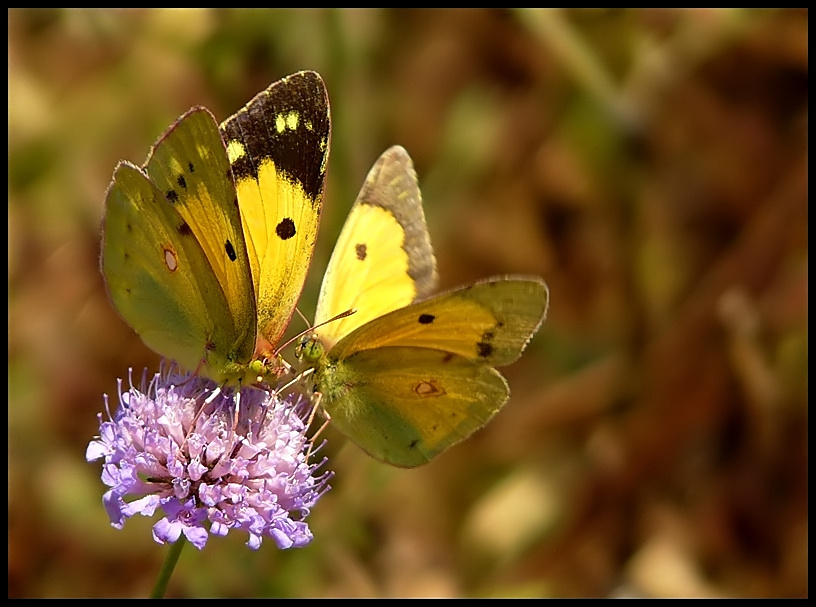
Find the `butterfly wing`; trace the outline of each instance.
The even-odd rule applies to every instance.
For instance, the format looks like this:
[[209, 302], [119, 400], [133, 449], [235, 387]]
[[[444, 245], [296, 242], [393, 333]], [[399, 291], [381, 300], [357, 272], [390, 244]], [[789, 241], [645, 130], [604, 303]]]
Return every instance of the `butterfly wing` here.
[[300, 72], [274, 83], [221, 125], [222, 135], [227, 147], [235, 181], [257, 303], [259, 341], [257, 353], [271, 357], [294, 312], [312, 257], [318, 228], [330, 143], [330, 113], [327, 93], [321, 77], [316, 72]]
[[409, 467], [424, 463], [443, 450], [460, 441], [485, 424], [507, 401], [509, 394], [506, 381], [493, 367], [511, 363], [518, 358], [544, 319], [548, 303], [547, 286], [540, 279], [498, 278], [463, 287], [399, 309], [367, 323], [344, 338], [319, 361], [315, 374], [315, 388], [324, 395], [321, 403], [339, 429], [371, 455], [393, 465]]
[[[227, 153], [215, 119], [206, 108], [197, 107], [184, 114], [160, 139], [152, 149], [145, 166], [147, 175], [179, 213], [200, 245], [228, 303], [228, 311], [236, 330], [233, 347], [245, 355], [240, 362], [248, 362], [253, 352], [256, 330], [256, 308], [244, 235]], [[203, 291], [188, 305], [209, 306], [210, 292]], [[230, 323], [223, 315], [217, 321]]]
[[413, 467], [426, 463], [443, 450], [465, 439], [489, 421], [508, 399], [509, 393], [506, 381], [495, 369], [457, 355], [431, 349], [404, 347], [384, 347], [360, 351], [341, 361], [332, 361], [320, 373], [318, 387], [323, 393], [322, 403], [331, 416], [332, 424], [374, 458], [398, 467]]
[[[324, 276], [316, 310], [315, 332], [327, 350], [342, 336], [374, 319], [429, 294], [436, 286], [435, 261], [426, 225], [419, 188], [410, 156], [401, 146], [394, 146], [383, 153], [370, 171], [345, 223]], [[322, 326], [317, 326], [336, 315], [355, 308], [355, 314]]]
[[202, 373], [219, 382], [228, 378], [223, 373], [236, 362], [249, 359], [254, 340], [236, 337], [250, 335], [251, 323], [238, 326], [220, 282], [199, 241], [192, 232], [189, 224], [165, 195], [140, 169], [124, 161], [116, 169], [106, 197], [106, 214], [103, 226], [101, 264], [108, 291], [115, 308], [153, 350], [191, 369], [199, 368]]
[[530, 338], [538, 329], [545, 316], [548, 304], [548, 288], [541, 279], [502, 277], [479, 282], [443, 293], [384, 315], [362, 326], [341, 340], [330, 352], [331, 358], [344, 359], [359, 351], [390, 346], [400, 346], [429, 348], [451, 353], [492, 366], [503, 366], [511, 363], [519, 357]]

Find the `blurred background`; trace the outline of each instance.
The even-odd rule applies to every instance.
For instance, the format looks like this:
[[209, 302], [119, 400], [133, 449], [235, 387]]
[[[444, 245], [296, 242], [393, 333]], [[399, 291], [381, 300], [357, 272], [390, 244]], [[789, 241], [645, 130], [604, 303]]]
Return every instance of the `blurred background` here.
[[300, 69], [317, 69], [326, 80], [333, 113], [333, 140], [319, 245], [300, 308], [311, 319], [322, 274], [345, 216], [371, 164], [390, 144], [402, 144], [415, 160], [443, 289], [501, 273], [544, 276], [551, 289], [550, 315], [520, 361], [502, 370], [512, 386], [512, 400], [488, 427], [426, 466], [405, 471], [374, 462], [332, 429], [326, 431], [333, 487], [309, 517], [315, 540], [307, 548], [280, 551], [268, 540], [257, 553], [245, 547], [246, 537], [211, 538], [203, 552], [185, 547], [167, 596], [404, 596], [681, 596], [798, 597], [807, 596], [807, 241], [808, 13], [791, 10], [9, 10], [9, 597], [146, 596], [168, 549], [153, 542], [149, 518], [131, 518], [120, 532], [111, 527], [101, 504], [100, 464], [84, 461], [85, 446], [98, 431], [96, 415], [129, 368], [157, 370], [158, 359], [119, 318], [107, 300], [97, 261], [105, 191], [117, 160], [143, 162], [152, 143], [177, 116], [198, 103], [225, 119], [271, 82]]

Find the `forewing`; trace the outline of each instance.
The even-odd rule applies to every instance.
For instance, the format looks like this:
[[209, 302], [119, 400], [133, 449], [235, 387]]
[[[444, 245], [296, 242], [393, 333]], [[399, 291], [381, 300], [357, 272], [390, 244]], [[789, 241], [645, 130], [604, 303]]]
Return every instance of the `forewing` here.
[[203, 360], [208, 364], [201, 371], [215, 380], [223, 379], [220, 372], [228, 358], [244, 360], [252, 351], [239, 351], [232, 348], [237, 329], [233, 324], [225, 296], [203, 250], [187, 223], [174, 206], [140, 169], [124, 161], [116, 169], [106, 197], [106, 214], [103, 226], [101, 264], [109, 294], [116, 309], [152, 349], [192, 370], [197, 369]]
[[[382, 154], [370, 171], [345, 223], [332, 255], [322, 283], [315, 320], [316, 333], [327, 347], [363, 324], [430, 294], [436, 285], [435, 261], [425, 220], [417, 179], [410, 156], [401, 146], [394, 146]], [[351, 309], [357, 310], [351, 316], [320, 326], [324, 321]]]
[[[249, 353], [247, 359], [252, 355], [256, 334], [256, 306], [243, 230], [228, 158], [216, 121], [207, 109], [199, 107], [190, 110], [175, 122], [154, 146], [145, 166], [146, 173], [184, 220], [203, 251], [207, 261], [228, 304], [229, 315], [234, 326], [234, 343], [229, 348]], [[211, 293], [203, 292], [197, 297], [209, 299]]]
[[330, 113], [327, 93], [321, 77], [316, 72], [300, 72], [274, 83], [221, 125], [222, 135], [226, 143], [235, 181], [257, 302], [261, 354], [271, 355], [288, 325], [303, 287], [313, 254], [321, 209], [330, 142]]

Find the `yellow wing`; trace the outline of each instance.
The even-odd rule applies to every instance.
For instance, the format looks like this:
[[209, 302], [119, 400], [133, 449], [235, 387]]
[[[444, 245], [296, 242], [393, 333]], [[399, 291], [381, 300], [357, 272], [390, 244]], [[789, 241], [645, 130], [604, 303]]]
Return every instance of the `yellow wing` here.
[[419, 188], [410, 156], [401, 146], [394, 146], [383, 153], [370, 171], [345, 223], [324, 276], [317, 307], [315, 326], [347, 310], [357, 309], [353, 315], [316, 328], [315, 333], [326, 350], [341, 337], [372, 320], [429, 294], [436, 286], [435, 261], [426, 225]]
[[318, 377], [318, 387], [323, 393], [322, 404], [331, 417], [332, 424], [374, 458], [394, 466], [411, 467], [426, 463], [443, 450], [465, 439], [488, 422], [508, 400], [509, 390], [506, 381], [494, 368], [460, 356], [433, 349], [406, 347], [383, 347], [358, 352], [347, 359], [329, 362]]
[[298, 72], [274, 83], [221, 125], [222, 135], [226, 143], [236, 187], [257, 303], [258, 339], [256, 355], [271, 357], [294, 312], [312, 258], [319, 222], [330, 143], [330, 109], [325, 85], [317, 72]]
[[341, 360], [361, 351], [391, 346], [419, 347], [433, 349], [451, 353], [492, 366], [508, 365], [518, 358], [532, 335], [537, 331], [545, 316], [548, 304], [548, 290], [546, 284], [539, 278], [499, 277], [451, 290], [384, 315], [362, 326], [341, 340], [328, 354], [330, 359]]
[[107, 288], [114, 307], [152, 349], [192, 370], [199, 369], [202, 374], [219, 382], [231, 379], [251, 357], [254, 346], [254, 315], [233, 316], [219, 278], [186, 220], [142, 170], [123, 161], [116, 169], [106, 197], [106, 212], [103, 227], [101, 265]]
[[[236, 340], [242, 342], [241, 351], [246, 349], [246, 339], [254, 343], [256, 330], [256, 307], [251, 288], [251, 276], [239, 211], [235, 203], [236, 195], [226, 151], [214, 118], [207, 108], [196, 107], [181, 116], [153, 146], [145, 166], [145, 172], [179, 213], [202, 248], [224, 294], [237, 331]], [[202, 301], [211, 295], [203, 291], [197, 298]]]
[[492, 367], [509, 364], [518, 358], [544, 319], [548, 304], [548, 289], [541, 279], [502, 277], [459, 288], [407, 306], [370, 321], [340, 340], [333, 348], [316, 359], [314, 386], [322, 395], [321, 403], [336, 426], [370, 455], [392, 465], [407, 467], [424, 464], [441, 451], [466, 438], [489, 421], [509, 398], [506, 380]]

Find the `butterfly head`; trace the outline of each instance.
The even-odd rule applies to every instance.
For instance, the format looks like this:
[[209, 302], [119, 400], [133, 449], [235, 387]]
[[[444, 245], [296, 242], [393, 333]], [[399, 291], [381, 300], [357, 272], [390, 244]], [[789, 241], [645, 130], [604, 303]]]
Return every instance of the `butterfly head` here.
[[232, 386], [252, 385], [259, 386], [274, 386], [284, 374], [291, 370], [291, 366], [280, 356], [272, 358], [262, 357], [256, 358], [247, 363], [238, 363], [230, 362], [220, 365], [217, 373], [205, 365], [198, 367], [197, 372], [221, 384]]
[[302, 338], [296, 349], [296, 356], [301, 362], [313, 365], [317, 364], [325, 355], [326, 349], [322, 342], [317, 334], [312, 333]]
[[299, 361], [312, 364], [317, 364], [333, 346], [337, 340], [337, 336], [333, 336], [328, 332], [324, 331], [323, 337], [319, 334], [319, 330], [324, 327], [339, 320], [353, 315], [357, 312], [357, 308], [350, 308], [316, 325], [307, 331], [301, 339], [296, 349], [296, 356]]
[[250, 377], [255, 383], [268, 385], [276, 383], [279, 378], [291, 369], [290, 365], [279, 355], [274, 358], [262, 358], [251, 361], [248, 366]]

